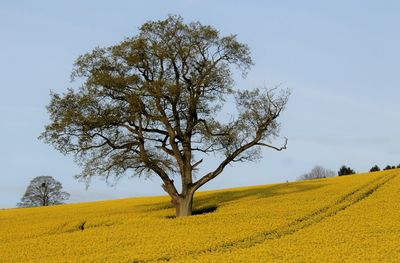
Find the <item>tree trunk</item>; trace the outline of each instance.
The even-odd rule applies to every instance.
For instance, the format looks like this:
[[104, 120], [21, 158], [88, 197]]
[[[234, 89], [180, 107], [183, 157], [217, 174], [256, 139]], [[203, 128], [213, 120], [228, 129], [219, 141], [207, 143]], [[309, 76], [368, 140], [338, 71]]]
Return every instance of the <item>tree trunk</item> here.
[[192, 209], [193, 195], [192, 193], [188, 193], [186, 196], [180, 197], [179, 198], [179, 199], [174, 202], [176, 210], [176, 217], [188, 216], [192, 215]]

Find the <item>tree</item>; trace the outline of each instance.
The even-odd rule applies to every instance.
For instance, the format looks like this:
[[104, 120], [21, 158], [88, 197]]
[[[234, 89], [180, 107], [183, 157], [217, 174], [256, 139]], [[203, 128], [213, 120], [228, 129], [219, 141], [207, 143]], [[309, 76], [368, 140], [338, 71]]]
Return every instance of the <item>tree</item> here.
[[337, 174], [333, 171], [325, 168], [321, 166], [315, 166], [310, 172], [302, 175], [297, 179], [300, 180], [308, 180], [315, 179], [332, 177], [336, 175]]
[[64, 203], [62, 201], [68, 200], [70, 195], [66, 192], [61, 191], [62, 189], [62, 184], [50, 176], [39, 176], [32, 179], [23, 196], [20, 203], [17, 204], [17, 206], [22, 207], [45, 206], [55, 205]]
[[[280, 126], [277, 120], [288, 101], [289, 91], [276, 89], [235, 90], [230, 67], [235, 66], [245, 75], [253, 64], [248, 46], [237, 41], [235, 35], [221, 36], [215, 28], [195, 22], [185, 24], [180, 16], [170, 16], [162, 21], [149, 21], [141, 26], [138, 35], [127, 39], [116, 45], [106, 48], [97, 48], [77, 59], [72, 75], [73, 80], [78, 78], [83, 84], [78, 90], [70, 89], [64, 94], [52, 93], [48, 110], [51, 122], [40, 137], [65, 154], [72, 153], [83, 167], [82, 172], [77, 178], [88, 181], [94, 175], [117, 179], [129, 172], [139, 176], [143, 174], [158, 176], [163, 182], [162, 187], [169, 194], [179, 216], [191, 215], [193, 195], [196, 190], [220, 174], [229, 163], [260, 159], [260, 147], [268, 147], [279, 151], [286, 149], [287, 139], [281, 147], [272, 146], [270, 141], [278, 136]], [[205, 156], [210, 154], [222, 156], [222, 161], [215, 169], [203, 174], [196, 182], [194, 176]], [[231, 97], [235, 100], [237, 111], [226, 120], [217, 117], [223, 110], [223, 102]], [[180, 193], [174, 181], [176, 174], [180, 181]]]
[[338, 176], [341, 176], [355, 174], [356, 172], [354, 170], [349, 167], [347, 167], [343, 165], [338, 172]]
[[396, 167], [394, 166], [388, 165], [382, 170], [387, 170], [396, 169]]
[[370, 169], [370, 172], [375, 172], [380, 171], [380, 170], [379, 166], [376, 165], [374, 166]]
[[395, 168], [400, 168], [400, 163], [399, 165]]

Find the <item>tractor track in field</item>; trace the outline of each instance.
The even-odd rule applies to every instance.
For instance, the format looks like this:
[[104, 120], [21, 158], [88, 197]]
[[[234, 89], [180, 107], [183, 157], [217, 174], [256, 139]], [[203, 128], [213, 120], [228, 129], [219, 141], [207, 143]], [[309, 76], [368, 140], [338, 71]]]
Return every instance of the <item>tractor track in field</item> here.
[[[393, 173], [379, 177], [366, 184], [365, 184], [342, 196], [334, 202], [327, 206], [323, 207], [284, 226], [277, 228], [276, 229], [258, 233], [250, 236], [244, 239], [234, 241], [210, 248], [186, 254], [186, 256], [198, 256], [202, 254], [219, 251], [227, 251], [239, 248], [249, 248], [269, 240], [278, 239], [295, 233], [305, 228], [309, 227], [337, 214], [338, 213], [363, 200], [372, 194], [385, 184], [397, 176], [397, 173]], [[170, 261], [175, 257], [163, 257], [148, 261], [151, 262]]]

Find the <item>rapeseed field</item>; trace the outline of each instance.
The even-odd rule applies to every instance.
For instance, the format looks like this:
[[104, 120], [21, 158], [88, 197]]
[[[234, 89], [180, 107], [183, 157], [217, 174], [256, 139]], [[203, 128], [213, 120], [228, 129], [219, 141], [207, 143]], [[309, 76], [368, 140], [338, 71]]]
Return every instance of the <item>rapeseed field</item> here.
[[387, 171], [315, 180], [213, 191], [202, 192], [195, 195], [195, 216], [174, 219], [174, 210], [167, 197], [134, 198], [118, 200], [23, 209], [12, 209], [0, 211], [0, 262], [7, 262], [220, 262], [400, 262], [400, 169]]

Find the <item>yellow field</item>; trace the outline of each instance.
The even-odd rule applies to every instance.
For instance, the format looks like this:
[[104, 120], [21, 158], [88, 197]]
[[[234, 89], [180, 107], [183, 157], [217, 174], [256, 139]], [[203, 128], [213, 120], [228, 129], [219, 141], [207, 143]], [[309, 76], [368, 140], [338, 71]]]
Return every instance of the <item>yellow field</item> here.
[[167, 197], [138, 198], [37, 208], [0, 210], [0, 262], [189, 262], [193, 261], [202, 262], [400, 262], [400, 169], [388, 171], [317, 180], [214, 191], [200, 193], [195, 196], [195, 208], [196, 212], [213, 211], [186, 218], [173, 218], [174, 212]]

